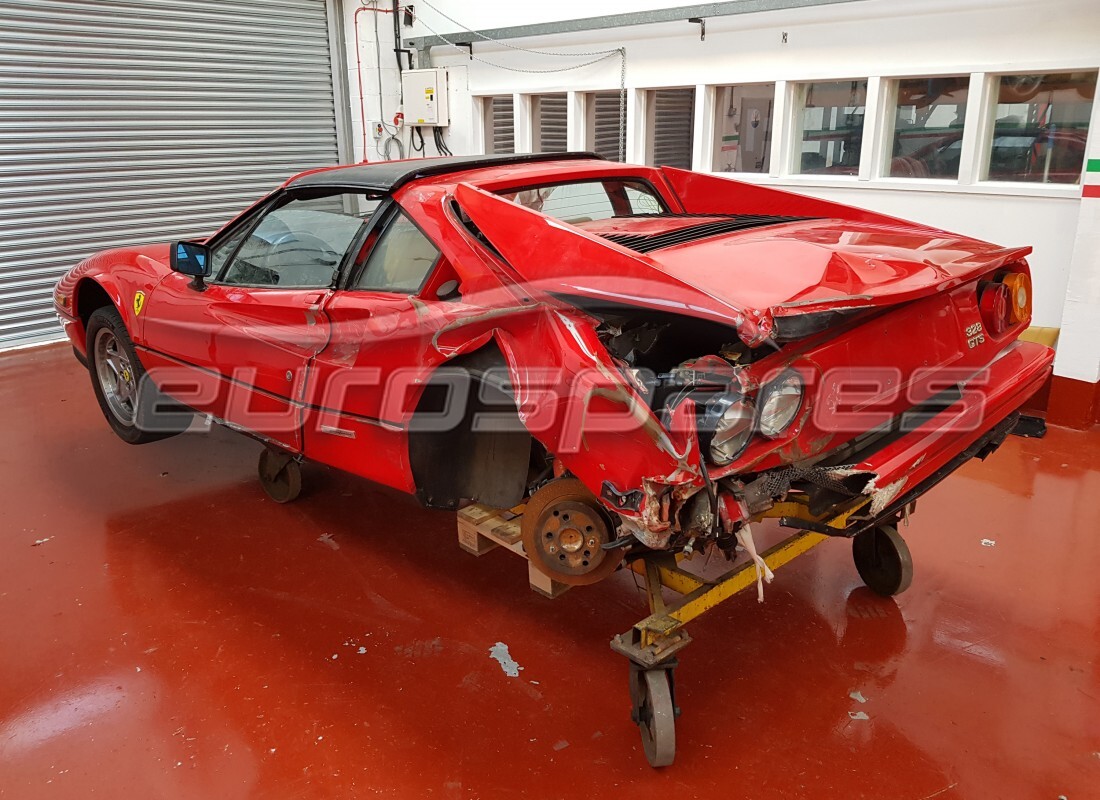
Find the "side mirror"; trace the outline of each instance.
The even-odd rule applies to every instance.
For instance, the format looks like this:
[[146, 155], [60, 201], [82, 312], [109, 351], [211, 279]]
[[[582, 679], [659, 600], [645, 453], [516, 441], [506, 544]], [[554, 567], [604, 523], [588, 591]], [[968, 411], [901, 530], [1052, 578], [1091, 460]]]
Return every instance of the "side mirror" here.
[[179, 241], [172, 246], [170, 264], [172, 270], [192, 277], [191, 287], [202, 292], [206, 287], [204, 280], [210, 273], [211, 265], [209, 248], [205, 245], [197, 242]]
[[456, 299], [460, 297], [459, 284], [458, 280], [449, 280], [439, 285], [436, 291], [437, 300], [446, 301]]

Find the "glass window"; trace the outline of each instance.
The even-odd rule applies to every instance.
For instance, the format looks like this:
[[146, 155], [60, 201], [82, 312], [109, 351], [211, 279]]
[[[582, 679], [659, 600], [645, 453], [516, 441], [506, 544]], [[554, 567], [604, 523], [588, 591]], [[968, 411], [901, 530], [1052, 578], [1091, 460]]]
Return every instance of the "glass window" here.
[[658, 214], [667, 212], [664, 204], [658, 196], [648, 187], [642, 184], [623, 183], [622, 187], [629, 205], [631, 214]]
[[512, 154], [515, 148], [514, 133], [515, 129], [514, 120], [514, 100], [512, 95], [500, 95], [483, 99], [485, 134], [485, 153], [490, 154]]
[[769, 171], [775, 87], [773, 83], [756, 85], [717, 87], [716, 124], [713, 164], [713, 171], [732, 172], [765, 173]]
[[801, 88], [801, 106], [798, 117], [798, 133], [799, 145], [793, 172], [803, 174], [858, 175], [864, 122], [867, 87], [867, 80], [805, 83]]
[[400, 212], [388, 224], [371, 251], [362, 274], [354, 287], [358, 289], [410, 293], [417, 292], [440, 256], [440, 252], [431, 241], [404, 213]]
[[650, 186], [641, 181], [605, 180], [530, 187], [517, 191], [500, 193], [502, 197], [523, 206], [571, 224], [639, 214], [654, 214], [668, 212], [665, 204]]
[[220, 280], [229, 284], [307, 288], [327, 287], [333, 283], [339, 266], [354, 239], [380, 203], [380, 197], [358, 193], [330, 192], [325, 194], [287, 195], [261, 218], [237, 251]]
[[1047, 183], [1079, 183], [1084, 160], [1088, 126], [1098, 74], [1094, 72], [1006, 75], [999, 78], [986, 178], [995, 181], [1021, 181]]
[[648, 92], [647, 110], [648, 132], [646, 163], [655, 166], [668, 166], [691, 170], [693, 155], [693, 140], [695, 93], [694, 88], [655, 89]]
[[[586, 100], [586, 148], [609, 160], [624, 161], [624, 154], [620, 153], [620, 121], [624, 119], [625, 108], [622, 104], [623, 99], [619, 90], [588, 93]], [[623, 142], [625, 147], [625, 130]]]
[[253, 223], [249, 221], [242, 224], [225, 239], [211, 250], [211, 266], [210, 275], [218, 276], [229, 258], [244, 239]]
[[897, 81], [893, 120], [892, 147], [886, 173], [892, 177], [957, 179], [959, 174], [961, 147], [969, 84], [969, 76], [953, 76], [906, 79]]
[[532, 97], [533, 116], [537, 123], [535, 134], [534, 152], [567, 152], [567, 95], [563, 93], [555, 94], [540, 95]]

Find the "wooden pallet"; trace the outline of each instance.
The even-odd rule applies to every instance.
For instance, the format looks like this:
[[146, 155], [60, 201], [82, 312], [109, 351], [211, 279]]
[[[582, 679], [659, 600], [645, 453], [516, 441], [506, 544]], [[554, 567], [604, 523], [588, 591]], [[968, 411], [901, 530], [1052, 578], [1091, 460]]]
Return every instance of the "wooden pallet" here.
[[[497, 547], [503, 547], [526, 559], [521, 537], [522, 506], [512, 509], [501, 509], [474, 503], [460, 510], [457, 516], [458, 540], [461, 548], [472, 555], [479, 556]], [[534, 591], [548, 598], [558, 597], [571, 587], [548, 577], [528, 562], [529, 584]]]

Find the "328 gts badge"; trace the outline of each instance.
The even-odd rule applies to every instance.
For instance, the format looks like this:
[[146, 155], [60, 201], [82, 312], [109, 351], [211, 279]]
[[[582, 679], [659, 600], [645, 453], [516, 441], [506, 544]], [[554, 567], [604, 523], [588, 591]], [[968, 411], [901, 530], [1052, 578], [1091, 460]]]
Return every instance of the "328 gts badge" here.
[[972, 349], [986, 341], [981, 322], [976, 322], [966, 327], [965, 332], [968, 342], [968, 347]]

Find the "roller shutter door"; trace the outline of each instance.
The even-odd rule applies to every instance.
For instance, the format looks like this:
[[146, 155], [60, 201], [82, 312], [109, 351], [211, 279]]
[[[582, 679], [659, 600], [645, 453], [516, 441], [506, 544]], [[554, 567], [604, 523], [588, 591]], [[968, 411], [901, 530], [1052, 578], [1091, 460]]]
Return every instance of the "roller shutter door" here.
[[652, 158], [650, 163], [654, 165], [691, 169], [692, 162], [695, 89], [656, 89], [651, 94], [653, 106], [652, 131]]
[[0, 349], [60, 337], [52, 306], [52, 287], [61, 274], [84, 257], [104, 248], [208, 234], [296, 171], [339, 162], [343, 95], [334, 88], [333, 60], [342, 65], [338, 32], [330, 30], [331, 13], [326, 0], [5, 0], [0, 5]]

